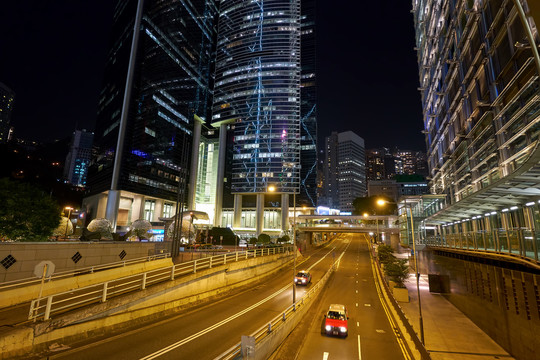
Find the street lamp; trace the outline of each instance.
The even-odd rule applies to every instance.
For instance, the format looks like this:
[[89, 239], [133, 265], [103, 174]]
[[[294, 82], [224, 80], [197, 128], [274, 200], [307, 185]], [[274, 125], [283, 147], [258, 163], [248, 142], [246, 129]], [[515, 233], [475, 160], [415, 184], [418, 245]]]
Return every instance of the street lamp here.
[[[425, 343], [424, 338], [423, 319], [422, 317], [421, 300], [419, 284], [419, 275], [417, 256], [415, 244], [414, 233], [413, 215], [413, 211], [412, 206], [410, 206], [411, 214], [411, 240], [412, 240], [414, 256], [416, 281], [418, 301], [419, 311], [419, 324], [421, 337], [421, 341], [424, 346]], [[388, 201], [386, 200], [380, 199], [376, 201], [379, 206], [383, 206], [387, 204], [396, 204], [398, 203]], [[404, 202], [405, 212], [405, 217], [408, 223], [407, 212], [407, 203], [405, 198]]]
[[[293, 233], [293, 246], [294, 250], [293, 263], [293, 279], [292, 283], [293, 295], [293, 300], [292, 298], [293, 306], [296, 302], [296, 285], [295, 281], [296, 273], [297, 253], [296, 238], [296, 190], [293, 194], [293, 227], [292, 225]], [[269, 185], [267, 188], [267, 192], [275, 192], [277, 188], [273, 185]]]
[[71, 212], [73, 209], [73, 208], [68, 206], [64, 208], [64, 214], [66, 209], [68, 212], [66, 226], [64, 240], [68, 240], [67, 239], [68, 226], [70, 221]]

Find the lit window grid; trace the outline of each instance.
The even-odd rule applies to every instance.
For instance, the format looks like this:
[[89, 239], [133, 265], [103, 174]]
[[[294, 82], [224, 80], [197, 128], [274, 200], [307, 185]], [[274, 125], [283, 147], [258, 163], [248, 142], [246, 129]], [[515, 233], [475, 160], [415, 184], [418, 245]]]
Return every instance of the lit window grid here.
[[[269, 4], [254, 2], [250, 5], [237, 1], [231, 1], [223, 5], [218, 43], [218, 52], [216, 66], [216, 96], [214, 102], [213, 120], [236, 119], [232, 188], [233, 192], [265, 192], [268, 184], [276, 184], [280, 192], [296, 192], [299, 184], [300, 84], [299, 57], [299, 2], [277, 1]], [[266, 52], [265, 56], [252, 56], [254, 49]], [[286, 55], [273, 56], [277, 51]], [[240, 58], [245, 60], [232, 61]]]

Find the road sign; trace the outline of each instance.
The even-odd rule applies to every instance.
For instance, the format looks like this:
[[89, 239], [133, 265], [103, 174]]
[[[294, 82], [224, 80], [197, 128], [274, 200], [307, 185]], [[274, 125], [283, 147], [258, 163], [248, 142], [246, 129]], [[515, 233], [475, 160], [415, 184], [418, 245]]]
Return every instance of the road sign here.
[[[54, 272], [55, 268], [55, 264], [51, 261], [41, 261], [40, 263], [36, 265], [34, 271], [34, 275], [39, 278], [46, 277], [50, 277]], [[47, 266], [45, 270], [45, 266], [46, 264]], [[44, 268], [45, 272], [44, 274]]]

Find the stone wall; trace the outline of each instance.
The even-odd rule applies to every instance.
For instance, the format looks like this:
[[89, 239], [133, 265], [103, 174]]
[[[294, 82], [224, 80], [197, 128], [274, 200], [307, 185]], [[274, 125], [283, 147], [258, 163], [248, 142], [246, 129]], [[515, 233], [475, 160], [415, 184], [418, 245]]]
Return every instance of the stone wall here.
[[55, 266], [55, 273], [76, 270], [98, 265], [145, 257], [154, 254], [155, 243], [145, 242], [13, 242], [11, 243], [0, 243], [0, 283], [9, 281], [35, 277], [34, 270], [36, 265], [45, 260], [52, 261]]
[[518, 360], [540, 359], [540, 336], [540, 278], [539, 271], [519, 265], [514, 262], [500, 260], [484, 257], [473, 257], [462, 254], [440, 251], [427, 250], [420, 252], [419, 264], [422, 274], [431, 273], [450, 276], [450, 293], [443, 295], [502, 347]]

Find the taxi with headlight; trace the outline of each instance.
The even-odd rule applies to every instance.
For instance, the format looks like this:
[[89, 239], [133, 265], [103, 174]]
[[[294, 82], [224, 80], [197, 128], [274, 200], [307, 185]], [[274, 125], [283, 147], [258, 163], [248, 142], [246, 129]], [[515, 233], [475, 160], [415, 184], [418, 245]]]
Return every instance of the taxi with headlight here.
[[328, 311], [324, 316], [325, 316], [324, 330], [326, 335], [346, 337], [348, 334], [348, 313], [345, 305], [337, 304], [330, 304]]

